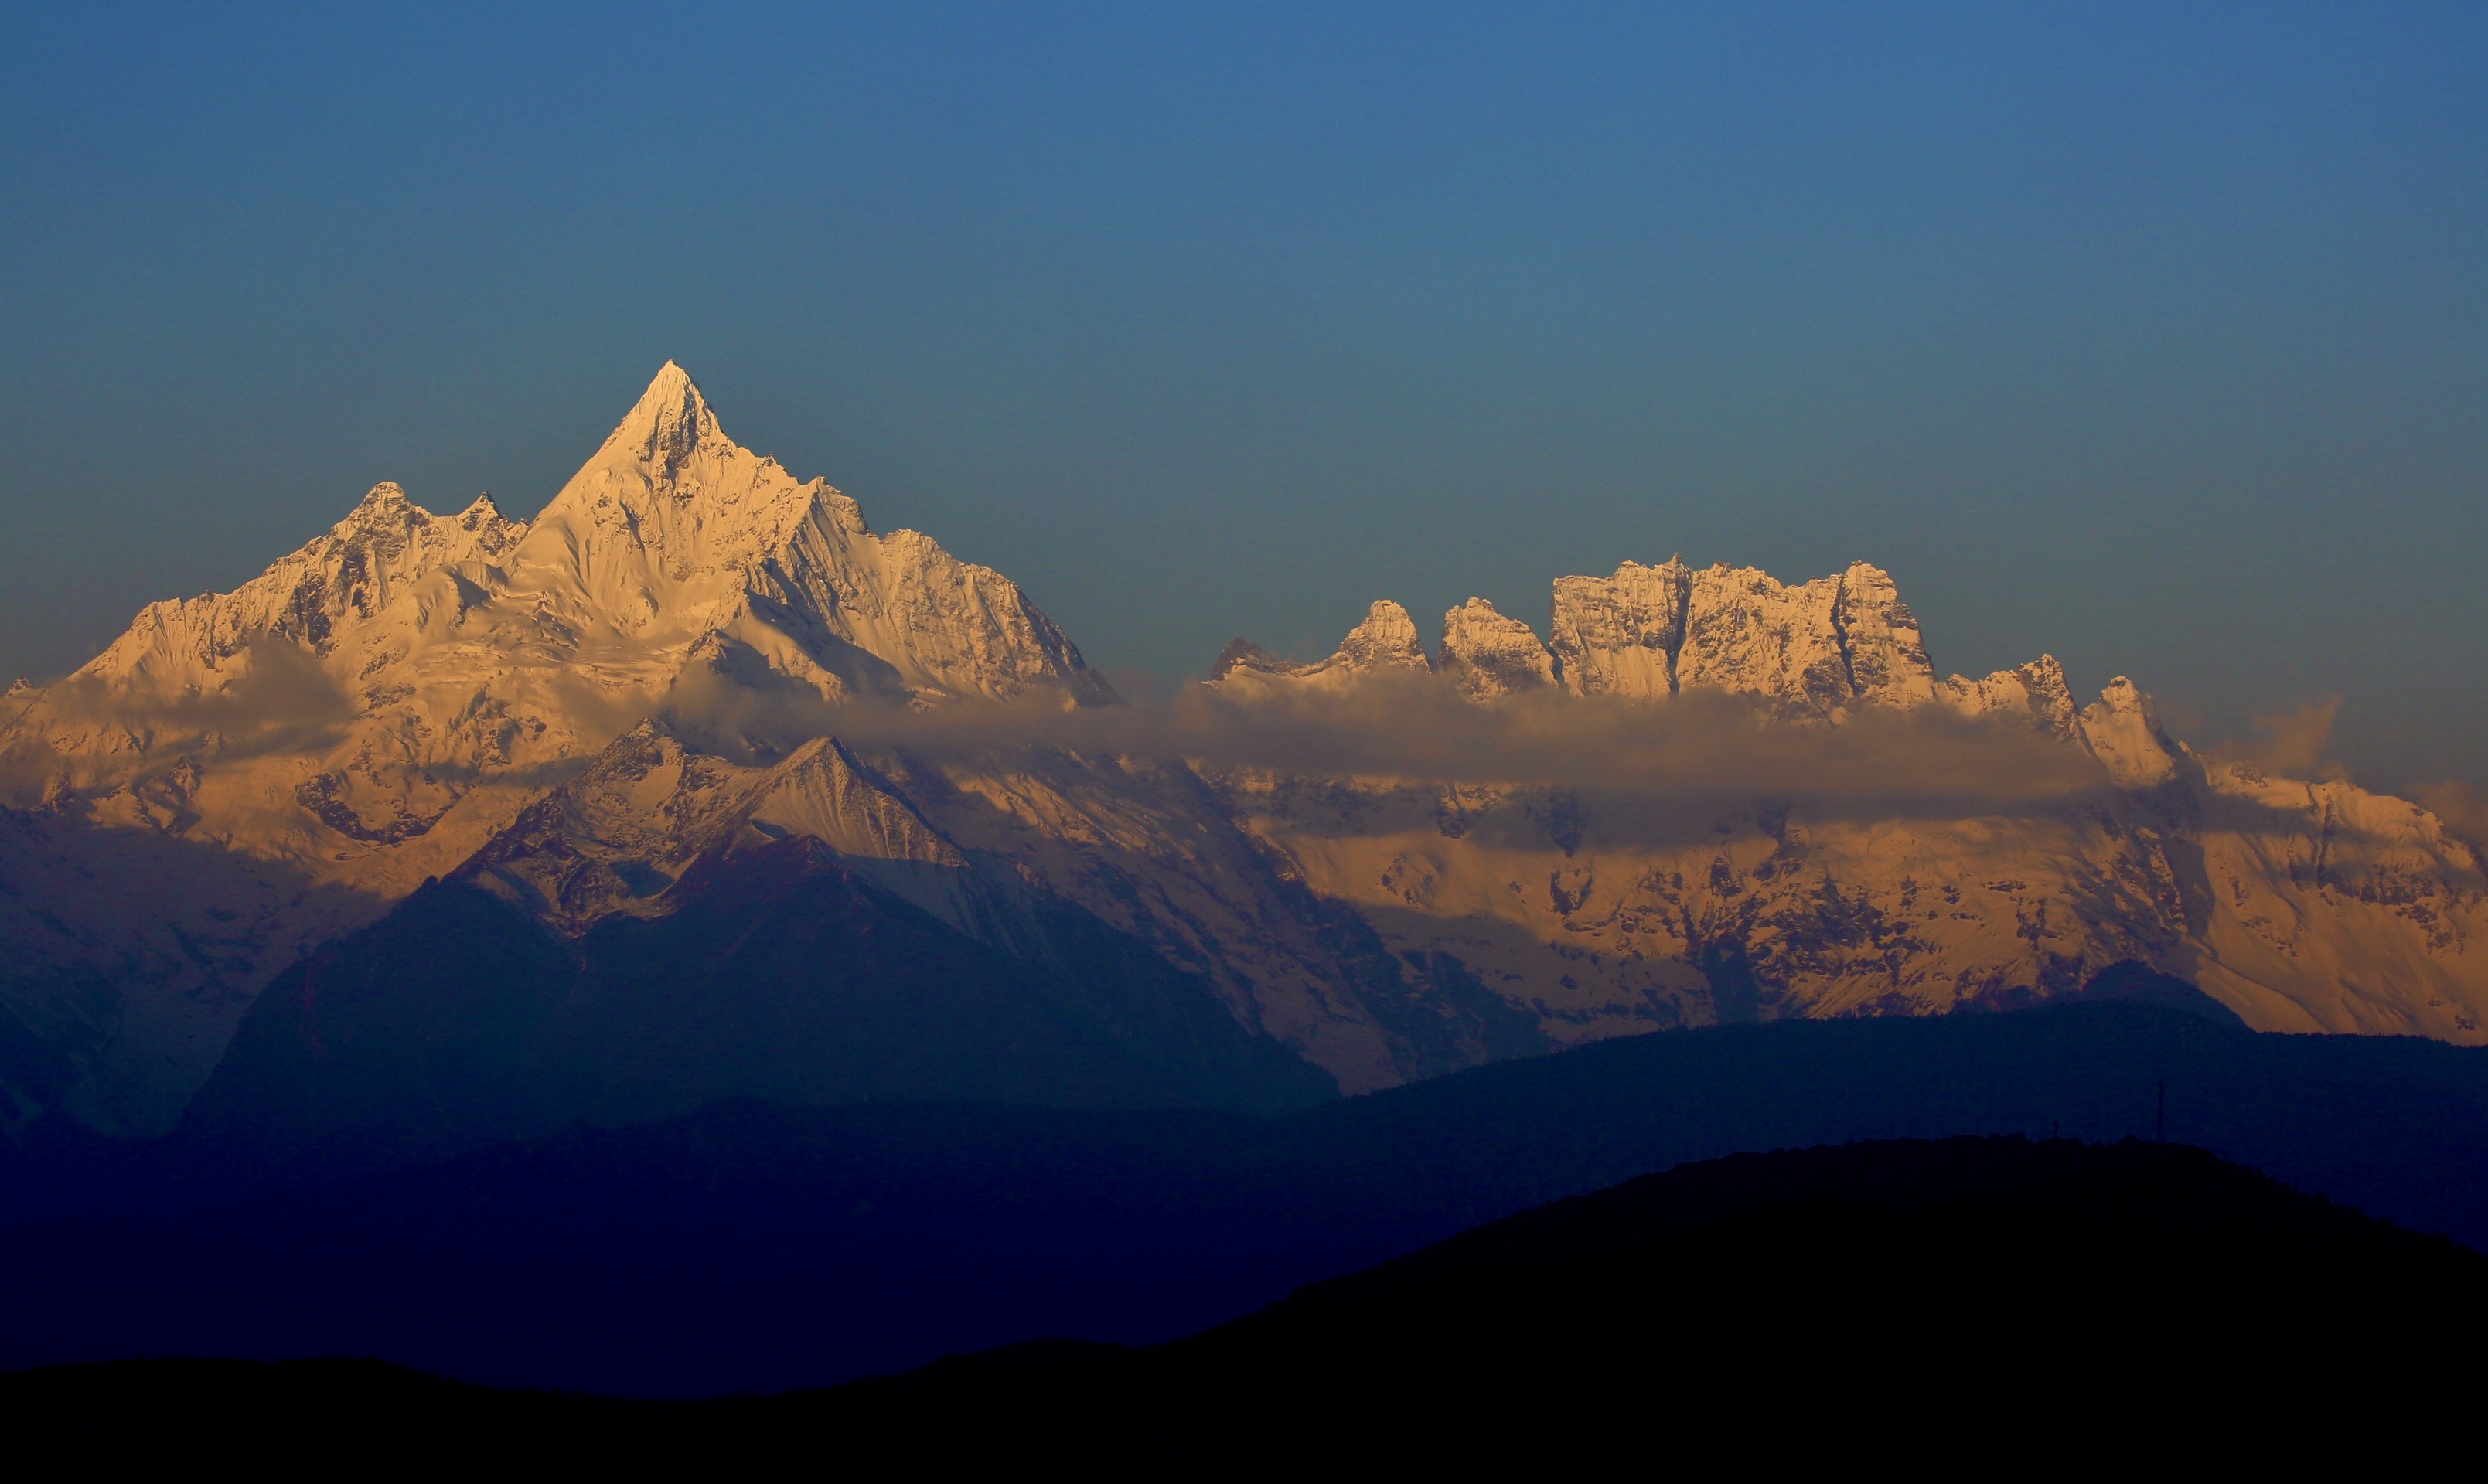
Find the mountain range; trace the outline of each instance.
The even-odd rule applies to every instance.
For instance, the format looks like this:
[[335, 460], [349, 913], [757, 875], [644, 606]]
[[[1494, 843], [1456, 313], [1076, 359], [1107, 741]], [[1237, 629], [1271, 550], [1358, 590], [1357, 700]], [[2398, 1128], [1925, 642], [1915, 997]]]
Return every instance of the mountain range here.
[[1806, 583], [1675, 560], [1554, 580], [1545, 632], [1475, 598], [1447, 614], [1433, 646], [1399, 603], [1379, 601], [1328, 658], [1295, 663], [1240, 639], [1172, 701], [1125, 702], [1014, 583], [912, 531], [874, 532], [852, 498], [734, 443], [692, 379], [669, 362], [599, 450], [531, 521], [485, 499], [437, 517], [382, 483], [330, 530], [232, 592], [154, 604], [76, 673], [0, 698], [0, 1126], [22, 1142], [49, 1123], [139, 1139], [181, 1127], [287, 1146], [357, 1119], [427, 1156], [565, 1126], [670, 1116], [717, 1098], [999, 1097], [1082, 1106], [1285, 1106], [1651, 1029], [1789, 1018], [1932, 1015], [2035, 1004], [2129, 962], [2188, 980], [2254, 1028], [2488, 1040], [2488, 886], [2481, 851], [2422, 807], [2336, 779], [2287, 779], [2170, 739], [2150, 697], [2125, 678], [2079, 705], [2052, 657], [1977, 679], [1939, 676], [1890, 575], [1866, 563]]

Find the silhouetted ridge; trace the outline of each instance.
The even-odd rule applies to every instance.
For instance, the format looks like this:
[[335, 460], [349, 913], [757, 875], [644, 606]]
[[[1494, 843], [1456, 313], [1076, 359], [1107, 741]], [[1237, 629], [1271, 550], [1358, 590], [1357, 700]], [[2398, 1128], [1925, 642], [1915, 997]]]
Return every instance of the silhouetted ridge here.
[[291, 1191], [70, 1186], [60, 1165], [0, 1166], [0, 1266], [45, 1279], [0, 1287], [0, 1367], [138, 1355], [377, 1356], [474, 1381], [681, 1396], [824, 1385], [1046, 1334], [1118, 1341], [1160, 1341], [1237, 1316], [1310, 1282], [1381, 1262], [1520, 1210], [1730, 1152], [1874, 1138], [2019, 1132], [2109, 1141], [2153, 1132], [2163, 1082], [2168, 1135], [2412, 1227], [2488, 1246], [2488, 1052], [2417, 1040], [2256, 1035], [2152, 1006], [2108, 1002], [2027, 1015], [1792, 1023], [1660, 1034], [1496, 1065], [1269, 1119], [1211, 1110], [1127, 1110], [891, 1103], [801, 1108], [734, 1102], [648, 1127], [570, 1131], [423, 1169]]
[[2113, 1377], [2125, 1384], [2108, 1409], [2086, 1408], [2086, 1425], [2113, 1437], [2163, 1427], [2216, 1429], [2219, 1410], [2314, 1379], [2335, 1398], [2459, 1394], [2462, 1385], [2342, 1371], [2352, 1358], [2410, 1353], [2488, 1317], [2488, 1257], [2298, 1192], [2193, 1148], [1960, 1138], [1733, 1156], [1522, 1214], [1380, 1268], [1320, 1284], [1222, 1329], [1155, 1350], [977, 1357], [833, 1394], [825, 1424], [867, 1418], [896, 1439], [940, 1419], [979, 1419], [957, 1446], [1279, 1464], [1293, 1458], [1474, 1461], [1482, 1453], [1539, 1459], [1651, 1446], [1654, 1423], [1768, 1428], [1783, 1445], [1892, 1427], [1908, 1388], [1937, 1388], [1943, 1411], [1915, 1414], [1920, 1446], [2010, 1432], [2012, 1412], [2035, 1394], [2079, 1395]]
[[[2276, 1393], [2321, 1395], [2287, 1430], [2293, 1444], [2348, 1437], [2378, 1457], [2374, 1418], [2405, 1410], [2425, 1415], [2469, 1394], [2469, 1367], [2377, 1363], [2429, 1354], [2488, 1317], [2488, 1256], [2370, 1218], [2184, 1146], [1957, 1138], [1731, 1156], [1523, 1213], [1371, 1270], [1313, 1286], [1232, 1324], [1145, 1350], [1055, 1340], [951, 1358], [903, 1377], [807, 1393], [672, 1406], [474, 1390], [375, 1366], [105, 1366], [0, 1379], [0, 1398], [56, 1429], [91, 1428], [134, 1409], [190, 1440], [258, 1436], [281, 1415], [292, 1445], [401, 1434], [423, 1448], [750, 1463], [797, 1446], [874, 1470], [957, 1463], [1256, 1465], [1569, 1460], [1656, 1450], [1706, 1458], [1726, 1445], [1854, 1456], [1861, 1438], [1882, 1438], [1919, 1456], [2045, 1446], [2050, 1455], [2154, 1440], [2252, 1445], [2236, 1427]], [[2076, 1434], [2034, 1437], [2033, 1418], [2060, 1407]]]

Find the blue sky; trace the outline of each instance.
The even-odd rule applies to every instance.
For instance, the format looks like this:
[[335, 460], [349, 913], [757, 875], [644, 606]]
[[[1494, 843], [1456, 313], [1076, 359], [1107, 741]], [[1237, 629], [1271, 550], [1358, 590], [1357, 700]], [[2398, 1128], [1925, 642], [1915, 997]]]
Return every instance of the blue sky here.
[[2052, 650], [2086, 688], [2131, 672], [2197, 742], [2246, 734], [2251, 717], [2339, 695], [2334, 754], [2373, 782], [2488, 781], [2488, 642], [2479, 579], [2488, 520], [2488, 10], [2095, 5], [1993, 7], [1055, 7], [18, 10], [0, 79], [0, 677], [72, 667], [151, 599], [234, 585], [388, 478], [437, 510], [492, 488], [517, 515], [541, 505], [669, 355], [693, 370], [738, 438], [855, 493], [879, 527], [914, 526], [1017, 577], [1104, 666], [1196, 672], [1234, 634], [1315, 654], [1382, 595], [1432, 618], [1474, 592], [1542, 626], [1552, 577], [1681, 553], [1805, 578], [1864, 557], [1895, 572], [1942, 668], [1980, 672]]

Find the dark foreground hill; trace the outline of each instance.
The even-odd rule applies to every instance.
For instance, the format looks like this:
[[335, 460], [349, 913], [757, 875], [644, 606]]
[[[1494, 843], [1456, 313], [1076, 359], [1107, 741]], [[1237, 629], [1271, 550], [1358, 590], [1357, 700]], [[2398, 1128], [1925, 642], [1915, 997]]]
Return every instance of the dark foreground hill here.
[[2282, 1436], [2356, 1435], [2388, 1451], [2399, 1430], [2482, 1379], [2467, 1338], [2488, 1315], [2488, 1260], [2443, 1238], [2422, 1237], [2182, 1146], [1959, 1138], [1732, 1156], [1532, 1210], [1370, 1270], [1312, 1286], [1242, 1319], [1160, 1347], [1040, 1343], [949, 1359], [904, 1376], [820, 1391], [703, 1403], [637, 1403], [465, 1386], [365, 1361], [113, 1363], [0, 1377], [0, 1411], [17, 1418], [14, 1448], [70, 1440], [105, 1457], [252, 1447], [261, 1458], [462, 1458], [730, 1462], [778, 1456], [828, 1472], [986, 1459], [1062, 1464], [1471, 1460], [1490, 1454], [1636, 1456], [1648, 1466], [1737, 1451], [1757, 1461], [1803, 1448], [1924, 1461], [2001, 1439], [2032, 1463], [2118, 1442], [2219, 1443], [2229, 1456]]
[[1880, 1438], [1896, 1457], [1937, 1455], [1982, 1435], [2015, 1434], [2020, 1450], [2081, 1449], [2061, 1409], [2075, 1398], [2095, 1434], [2215, 1437], [2283, 1395], [2420, 1408], [2467, 1397], [2488, 1369], [2464, 1339], [2488, 1313], [2488, 1257], [2288, 1189], [2198, 1150], [2174, 1146], [1959, 1138], [1730, 1156], [1520, 1214], [1376, 1268], [1326, 1282], [1206, 1333], [1150, 1349], [1033, 1347], [972, 1357], [780, 1406], [812, 1414], [822, 1431], [899, 1440], [952, 1435], [962, 1455], [1037, 1452], [1281, 1464], [1303, 1458], [1455, 1461], [1500, 1453], [1659, 1460], [1666, 1437], [1755, 1457], [1807, 1442], [1849, 1455]]
[[2260, 1035], [2164, 1009], [2108, 1002], [1994, 1017], [1783, 1024], [1654, 1035], [1476, 1071], [1271, 1119], [1215, 1112], [883, 1104], [825, 1109], [727, 1104], [651, 1127], [572, 1133], [432, 1167], [324, 1187], [230, 1194], [149, 1186], [49, 1190], [24, 1170], [0, 1195], [0, 1367], [151, 1356], [373, 1356], [477, 1382], [678, 1397], [822, 1386], [1045, 1334], [1131, 1343], [1166, 1340], [1238, 1316], [1308, 1283], [1373, 1264], [1518, 1210], [1731, 1152], [1891, 1137], [2016, 1133], [2110, 1141], [2153, 1134], [2164, 1085], [2166, 1135], [2410, 1226], [2488, 1247], [2488, 1051], [2413, 1040]]

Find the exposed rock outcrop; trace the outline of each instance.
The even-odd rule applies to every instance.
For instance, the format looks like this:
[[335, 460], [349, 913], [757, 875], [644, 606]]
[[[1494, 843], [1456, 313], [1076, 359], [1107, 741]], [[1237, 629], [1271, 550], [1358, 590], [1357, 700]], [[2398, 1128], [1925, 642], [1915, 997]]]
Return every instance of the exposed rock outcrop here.
[[1485, 600], [1472, 597], [1463, 606], [1445, 613], [1440, 669], [1464, 695], [1477, 701], [1549, 686], [1558, 683], [1554, 655], [1526, 623], [1501, 614]]

